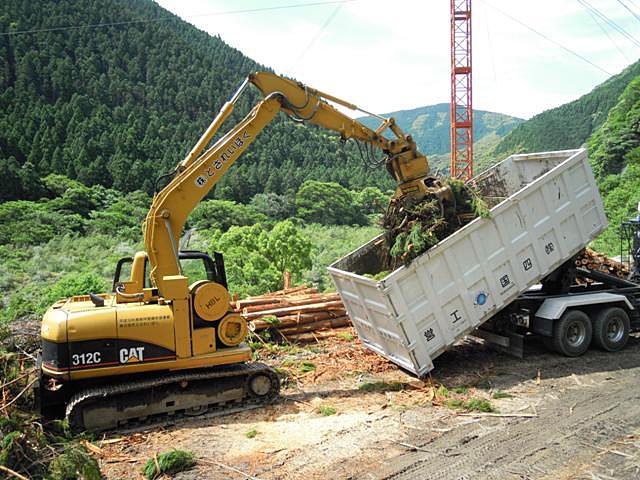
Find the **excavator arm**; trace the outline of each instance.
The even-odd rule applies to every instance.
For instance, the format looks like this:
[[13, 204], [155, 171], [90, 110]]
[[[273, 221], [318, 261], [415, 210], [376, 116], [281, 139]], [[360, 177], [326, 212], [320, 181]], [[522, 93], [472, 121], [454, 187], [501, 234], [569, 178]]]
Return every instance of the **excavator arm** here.
[[[162, 296], [168, 296], [166, 281], [181, 275], [178, 253], [179, 237], [191, 212], [266, 126], [272, 121], [279, 111], [283, 111], [296, 120], [310, 123], [339, 133], [343, 139], [353, 139], [365, 142], [381, 149], [386, 156], [386, 167], [398, 184], [397, 196], [408, 195], [420, 199], [429, 194], [434, 194], [439, 197], [448, 196], [447, 189], [436, 179], [429, 176], [429, 167], [426, 157], [419, 152], [411, 136], [403, 133], [392, 118], [377, 117], [382, 122], [375, 131], [346, 115], [328, 103], [329, 101], [350, 109], [368, 113], [352, 104], [299, 83], [268, 72], [258, 72], [249, 76], [222, 109], [187, 156], [176, 168], [175, 176], [164, 189], [155, 195], [145, 223], [144, 238], [147, 256], [151, 265], [150, 280]], [[265, 96], [243, 120], [200, 155], [223, 123], [230, 115], [237, 100], [250, 82]], [[188, 295], [185, 291], [169, 295], [176, 298]], [[389, 139], [382, 133], [390, 130], [395, 138]]]

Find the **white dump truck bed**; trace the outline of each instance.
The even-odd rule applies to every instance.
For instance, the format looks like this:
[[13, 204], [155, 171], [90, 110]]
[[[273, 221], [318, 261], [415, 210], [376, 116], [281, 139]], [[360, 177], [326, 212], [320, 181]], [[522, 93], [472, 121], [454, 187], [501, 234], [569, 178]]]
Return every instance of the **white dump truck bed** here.
[[433, 368], [433, 360], [457, 341], [487, 320], [582, 249], [607, 227], [607, 220], [585, 149], [513, 155], [474, 178], [492, 207], [488, 218], [477, 218], [430, 249], [407, 266], [400, 267], [378, 282], [362, 275], [380, 271], [379, 248], [383, 245], [381, 235], [331, 265], [328, 269], [360, 338], [367, 347], [419, 376], [423, 376]]

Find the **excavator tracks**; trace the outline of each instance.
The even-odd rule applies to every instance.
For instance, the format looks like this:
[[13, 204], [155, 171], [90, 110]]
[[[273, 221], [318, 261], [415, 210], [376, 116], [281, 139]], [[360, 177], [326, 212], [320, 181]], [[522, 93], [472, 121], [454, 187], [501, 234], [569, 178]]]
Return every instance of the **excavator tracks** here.
[[96, 431], [134, 429], [142, 425], [172, 423], [176, 417], [200, 415], [209, 412], [220, 415], [258, 407], [272, 401], [279, 393], [280, 383], [276, 372], [266, 365], [259, 363], [247, 363], [204, 369], [168, 373], [156, 378], [129, 381], [85, 389], [75, 394], [67, 403], [66, 416], [73, 431]]

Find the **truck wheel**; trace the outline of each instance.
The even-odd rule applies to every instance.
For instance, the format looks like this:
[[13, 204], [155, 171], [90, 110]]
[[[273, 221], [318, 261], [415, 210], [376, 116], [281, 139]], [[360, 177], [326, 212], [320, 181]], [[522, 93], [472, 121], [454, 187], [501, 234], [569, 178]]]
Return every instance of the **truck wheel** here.
[[627, 314], [622, 308], [616, 307], [611, 307], [599, 311], [593, 323], [593, 344], [599, 348], [611, 352], [620, 350], [625, 347], [629, 337], [630, 325], [630, 320]]
[[579, 310], [569, 310], [564, 313], [560, 319], [555, 322], [553, 330], [552, 344], [554, 349], [561, 354], [570, 357], [576, 357], [582, 355], [588, 348], [592, 338], [592, 326], [589, 317], [583, 312]]

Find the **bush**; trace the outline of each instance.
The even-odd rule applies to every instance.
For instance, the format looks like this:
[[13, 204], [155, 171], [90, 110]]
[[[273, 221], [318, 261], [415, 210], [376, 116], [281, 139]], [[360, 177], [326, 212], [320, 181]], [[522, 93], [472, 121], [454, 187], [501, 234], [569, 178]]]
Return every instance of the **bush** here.
[[190, 224], [199, 229], [207, 229], [214, 228], [223, 231], [227, 231], [233, 226], [248, 226], [267, 221], [266, 215], [259, 213], [251, 207], [228, 200], [210, 200], [202, 202], [195, 208], [190, 217]]
[[99, 467], [95, 459], [82, 447], [78, 445], [73, 445], [51, 462], [49, 469], [52, 480], [74, 480], [78, 479], [87, 480], [100, 480], [102, 477]]
[[354, 192], [354, 202], [361, 212], [366, 214], [384, 213], [391, 198], [376, 187], [367, 187], [358, 192]]
[[251, 199], [250, 206], [257, 212], [263, 214], [272, 219], [277, 220], [284, 220], [294, 215], [295, 211], [295, 206], [291, 198], [287, 196], [274, 193], [261, 193], [256, 195]]
[[94, 273], [82, 273], [78, 274], [72, 273], [65, 276], [48, 289], [46, 296], [48, 304], [52, 304], [61, 299], [71, 297], [77, 295], [86, 295], [90, 293], [96, 294], [105, 292], [107, 288], [106, 283], [103, 278]]
[[321, 182], [310, 180], [303, 183], [296, 195], [297, 215], [304, 220], [325, 225], [345, 225], [358, 224], [363, 225], [367, 223], [367, 218], [355, 202], [353, 193], [335, 182]]
[[211, 242], [210, 250], [220, 251], [224, 253], [227, 278], [231, 291], [236, 292], [241, 296], [256, 295], [281, 288], [283, 281], [283, 274], [285, 270], [291, 272], [293, 278], [300, 278], [303, 269], [311, 267], [311, 244], [299, 231], [291, 221], [286, 221], [277, 223], [269, 232], [260, 225], [246, 226], [233, 226], [223, 234], [215, 233]]
[[173, 450], [173, 451], [162, 453], [155, 458], [149, 459], [143, 469], [143, 474], [147, 479], [152, 480], [163, 474], [172, 475], [179, 472], [187, 470], [195, 465], [196, 463], [193, 453], [179, 450]]
[[23, 246], [44, 244], [56, 236], [74, 232], [80, 232], [84, 231], [85, 221], [78, 214], [71, 214], [49, 209], [48, 206], [49, 202], [36, 202], [22, 200], [7, 202], [0, 204], [0, 244], [9, 244], [17, 246]]

